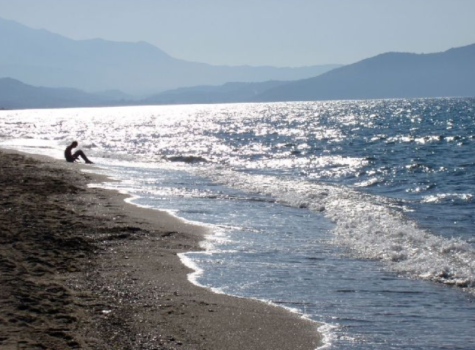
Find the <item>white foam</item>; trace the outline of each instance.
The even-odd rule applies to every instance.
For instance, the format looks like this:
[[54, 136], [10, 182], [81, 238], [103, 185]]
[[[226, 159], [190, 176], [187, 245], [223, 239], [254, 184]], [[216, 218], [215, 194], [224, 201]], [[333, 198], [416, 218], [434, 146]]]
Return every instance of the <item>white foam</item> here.
[[353, 185], [356, 187], [368, 187], [372, 186], [381, 182], [381, 179], [376, 177], [363, 181], [355, 184]]
[[[255, 298], [251, 297], [246, 299], [256, 300], [267, 304], [271, 306], [285, 309], [291, 313], [299, 315], [303, 319], [311, 322], [316, 325], [316, 331], [321, 335], [322, 339], [321, 341], [322, 345], [317, 348], [319, 350], [332, 348], [331, 347], [335, 339], [335, 335], [334, 331], [338, 326], [316, 321], [306, 314], [301, 312], [299, 309], [286, 306], [281, 304], [277, 304], [271, 300]], [[235, 297], [243, 298], [241, 297], [232, 295]]]
[[[303, 314], [299, 309], [277, 304], [269, 300], [250, 297], [246, 298], [224, 292], [223, 289], [206, 286], [200, 283], [199, 280], [204, 272], [194, 260], [187, 255], [190, 253], [179, 253], [178, 255], [184, 265], [194, 271], [188, 275], [188, 280], [192, 283], [200, 287], [208, 289], [218, 294], [224, 294], [243, 299], [250, 299], [259, 301], [275, 307], [283, 308], [294, 314], [298, 314], [301, 318], [316, 323], [316, 330], [322, 337], [322, 346], [318, 349], [327, 349], [331, 347], [332, 341], [334, 339], [333, 330], [336, 326], [316, 321], [312, 319], [307, 315]], [[209, 252], [192, 253], [197, 254], [209, 255]]]
[[322, 341], [323, 345], [319, 348], [320, 350], [325, 349], [330, 349], [332, 346], [336, 339], [336, 334], [335, 330], [339, 327], [338, 326], [326, 323], [322, 323], [317, 329], [318, 331], [322, 336]]
[[413, 222], [409, 220], [398, 210], [394, 210], [391, 200], [358, 192], [347, 188], [312, 182], [291, 180], [269, 176], [247, 174], [221, 168], [214, 170], [209, 168], [200, 170], [201, 175], [208, 176], [217, 182], [251, 192], [271, 195], [282, 203], [299, 208], [306, 208], [318, 212], [322, 212], [335, 223], [333, 243], [347, 247], [359, 258], [383, 260], [389, 268], [398, 273], [407, 274], [414, 278], [424, 279], [467, 288], [474, 292], [475, 282], [475, 252], [470, 244], [460, 239], [449, 239], [434, 235], [421, 229]]
[[473, 196], [474, 195], [470, 194], [446, 193], [448, 194], [441, 194], [425, 196], [422, 202], [427, 203], [431, 203], [452, 202], [469, 202], [473, 200]]
[[203, 274], [204, 271], [196, 264], [194, 260], [187, 256], [187, 253], [179, 253], [178, 256], [183, 264], [189, 268], [194, 271], [192, 273], [188, 274], [188, 280], [192, 283], [196, 285], [201, 287], [206, 288], [206, 286], [202, 285], [198, 280]]

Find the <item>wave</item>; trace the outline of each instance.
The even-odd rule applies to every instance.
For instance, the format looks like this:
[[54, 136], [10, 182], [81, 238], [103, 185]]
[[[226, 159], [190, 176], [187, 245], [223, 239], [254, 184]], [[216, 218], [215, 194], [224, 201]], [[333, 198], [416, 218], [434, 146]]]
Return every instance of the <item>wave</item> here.
[[367, 180], [357, 183], [354, 184], [355, 187], [371, 187], [383, 182], [384, 181], [380, 178], [371, 178]]
[[475, 251], [469, 243], [460, 239], [449, 239], [434, 235], [418, 227], [416, 223], [407, 219], [401, 211], [394, 208], [395, 204], [391, 200], [355, 191], [345, 187], [305, 181], [296, 181], [264, 175], [251, 175], [226, 169], [220, 168], [213, 171], [206, 169], [198, 170], [201, 174], [210, 178], [214, 181], [246, 191], [273, 196], [280, 203], [298, 208], [305, 208], [317, 212], [321, 212], [335, 223], [333, 244], [348, 247], [355, 257], [382, 261], [394, 272], [407, 275], [413, 278], [428, 280], [469, 289], [473, 294], [475, 290]]
[[469, 202], [473, 201], [473, 195], [471, 194], [462, 194], [452, 193], [449, 193], [445, 194], [440, 194], [427, 196], [423, 198], [422, 202], [425, 203], [433, 203], [437, 204], [444, 203], [456, 204]]
[[[463, 136], [454, 135], [456, 136], [434, 135], [417, 137], [410, 135], [399, 135], [391, 137], [386, 139], [386, 143], [412, 143], [423, 144], [434, 143], [449, 142], [447, 143], [463, 140]], [[384, 138], [377, 138], [377, 140], [384, 140]]]

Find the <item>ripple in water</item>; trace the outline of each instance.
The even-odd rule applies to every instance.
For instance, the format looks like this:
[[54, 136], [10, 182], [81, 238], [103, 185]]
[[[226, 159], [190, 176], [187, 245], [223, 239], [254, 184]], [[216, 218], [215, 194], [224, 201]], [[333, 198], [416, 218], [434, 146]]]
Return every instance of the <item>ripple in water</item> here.
[[199, 283], [230, 294], [263, 299], [295, 309], [327, 325], [329, 341], [338, 349], [470, 349], [475, 340], [473, 335], [474, 317], [472, 290], [475, 286], [474, 231], [475, 155], [475, 101], [471, 99], [430, 99], [424, 100], [351, 101], [203, 106], [144, 107], [0, 112], [3, 145], [61, 157], [63, 148], [73, 139], [78, 139], [96, 161], [124, 182], [111, 185], [138, 196], [138, 204], [171, 210], [181, 217], [214, 225], [218, 233], [205, 243], [206, 253], [191, 253], [186, 255], [202, 273], [196, 277]]

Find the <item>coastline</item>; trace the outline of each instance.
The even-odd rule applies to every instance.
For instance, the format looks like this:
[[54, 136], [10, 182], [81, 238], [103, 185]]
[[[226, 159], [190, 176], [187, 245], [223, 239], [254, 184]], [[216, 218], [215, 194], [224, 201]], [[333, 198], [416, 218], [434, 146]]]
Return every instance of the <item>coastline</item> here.
[[0, 349], [32, 348], [42, 346], [51, 349], [193, 349], [265, 350], [315, 349], [321, 342], [317, 329], [318, 325], [284, 309], [258, 301], [217, 294], [193, 284], [188, 280], [189, 269], [180, 261], [178, 254], [198, 249], [205, 232], [205, 228], [186, 223], [165, 212], [137, 207], [124, 201], [128, 196], [112, 191], [86, 185], [103, 180], [103, 176], [77, 171], [84, 166], [33, 155], [22, 155], [18, 152], [0, 149], [2, 187], [0, 225], [6, 228], [0, 239], [0, 261], [2, 289], [0, 293]]

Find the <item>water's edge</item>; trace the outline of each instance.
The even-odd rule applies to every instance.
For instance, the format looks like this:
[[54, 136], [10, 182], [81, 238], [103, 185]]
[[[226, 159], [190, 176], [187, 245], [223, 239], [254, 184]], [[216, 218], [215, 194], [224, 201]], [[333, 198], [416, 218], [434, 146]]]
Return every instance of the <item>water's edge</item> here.
[[[316, 350], [327, 349], [331, 347], [332, 331], [335, 326], [314, 320], [297, 309], [274, 303], [270, 300], [248, 297], [244, 297], [228, 293], [225, 293], [218, 289], [201, 284], [198, 280], [203, 271], [186, 255], [192, 253], [209, 254], [205, 251], [192, 251], [184, 253], [177, 254], [182, 264], [194, 272], [189, 273], [187, 277], [190, 283], [197, 286], [208, 290], [216, 294], [225, 294], [236, 298], [254, 300], [264, 303], [273, 307], [278, 307], [286, 310], [290, 313], [297, 314], [304, 320], [314, 323], [316, 327], [316, 332], [321, 338], [322, 344]], [[87, 173], [91, 173], [105, 178], [103, 182], [96, 182], [88, 184], [88, 187], [103, 189], [109, 191], [114, 191], [125, 195], [124, 202], [135, 206], [139, 208], [150, 209], [162, 212], [165, 212], [181, 222], [205, 228], [209, 232], [213, 232], [216, 226], [198, 221], [188, 220], [179, 216], [173, 211], [140, 204], [135, 202], [141, 198], [113, 185], [123, 182], [123, 181], [115, 177], [112, 173], [110, 169], [103, 165], [95, 165], [81, 168], [80, 171]], [[56, 161], [60, 161], [59, 157], [55, 157], [33, 152], [27, 152], [23, 149], [9, 148], [0, 146], [0, 149], [12, 150], [27, 156], [31, 155], [44, 157], [52, 159]], [[214, 233], [210, 233], [203, 236], [200, 245], [206, 249], [202, 243], [212, 237]]]

